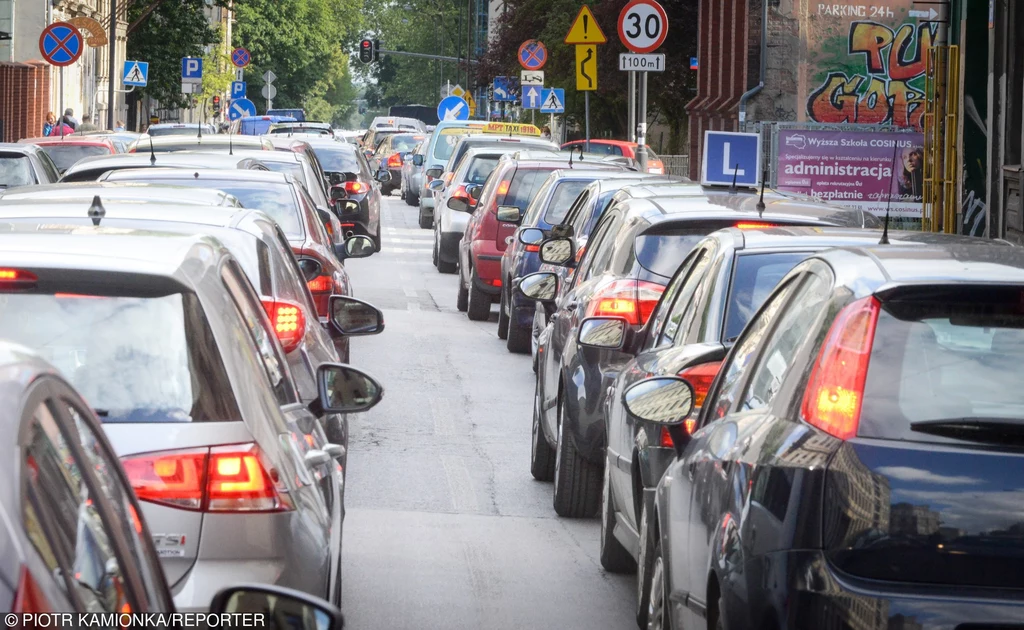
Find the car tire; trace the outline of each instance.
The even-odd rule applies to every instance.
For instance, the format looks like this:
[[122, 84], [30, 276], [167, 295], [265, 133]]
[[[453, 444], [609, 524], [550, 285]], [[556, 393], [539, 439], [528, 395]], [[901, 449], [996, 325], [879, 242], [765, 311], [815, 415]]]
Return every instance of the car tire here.
[[459, 312], [466, 312], [468, 308], [468, 290], [463, 285], [461, 278], [460, 277], [457, 299], [457, 303], [456, 305]]
[[629, 573], [637, 569], [637, 563], [629, 552], [614, 535], [615, 517], [615, 507], [610, 486], [610, 466], [606, 460], [603, 477], [601, 512], [600, 561], [604, 569], [612, 573]]
[[375, 251], [379, 253], [382, 249], [381, 234], [381, 227], [379, 221], [377, 226], [376, 233], [374, 239], [375, 247]]
[[641, 509], [639, 539], [639, 556], [636, 562], [637, 569], [636, 592], [636, 620], [639, 628], [646, 630], [648, 626], [649, 604], [650, 606], [651, 573], [654, 562], [654, 542], [651, 537], [649, 522], [649, 512], [645, 503]]
[[440, 262], [439, 253], [439, 244], [436, 233], [435, 231], [435, 235], [434, 244], [432, 250], [432, 262], [434, 267], [439, 269], [439, 260]]
[[423, 229], [431, 229], [433, 226], [433, 222], [432, 218], [427, 216], [424, 211], [424, 209], [421, 205], [419, 208], [418, 221], [419, 227]]
[[503, 289], [501, 296], [499, 308], [499, 315], [497, 333], [498, 338], [503, 340], [507, 339], [509, 327], [509, 316], [506, 310], [507, 306], [506, 293]]
[[560, 392], [558, 402], [558, 430], [553, 497], [553, 506], [559, 516], [574, 518], [584, 518], [596, 516], [600, 505], [602, 473], [600, 467], [593, 464], [579, 453], [565, 429], [566, 417], [564, 400]]
[[[671, 621], [669, 611], [670, 602], [668, 597], [667, 578], [667, 563], [664, 557], [659, 535], [653, 546], [654, 551], [651, 566], [651, 593], [647, 615], [647, 623], [641, 627], [648, 630], [671, 630]], [[717, 626], [715, 630], [721, 630]]]
[[510, 320], [507, 333], [507, 339], [506, 346], [509, 352], [516, 354], [528, 354], [531, 350], [532, 338], [532, 329], [520, 326], [515, 320]]
[[452, 274], [457, 271], [457, 267], [456, 263], [447, 262], [442, 259], [439, 253], [437, 268], [440, 273], [448, 274]]
[[[491, 297], [479, 289], [476, 284], [471, 278], [468, 299], [467, 315], [471, 321], [485, 321], [489, 319], [490, 315]], [[469, 274], [472, 276], [472, 269]]]
[[405, 200], [408, 206], [419, 206], [419, 195], [413, 193], [410, 189], [405, 196]]
[[552, 481], [554, 477], [555, 452], [549, 444], [543, 434], [543, 430], [540, 424], [540, 396], [539, 383], [535, 386], [531, 451], [531, 457], [530, 470], [533, 478], [539, 481]]

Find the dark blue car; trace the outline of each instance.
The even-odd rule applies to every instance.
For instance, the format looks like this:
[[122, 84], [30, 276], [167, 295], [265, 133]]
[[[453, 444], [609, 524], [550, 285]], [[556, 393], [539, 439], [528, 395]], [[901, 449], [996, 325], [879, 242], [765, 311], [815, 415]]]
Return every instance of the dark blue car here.
[[535, 304], [512, 290], [512, 280], [540, 270], [541, 262], [538, 254], [539, 245], [525, 244], [518, 238], [519, 232], [526, 228], [536, 228], [547, 230], [563, 221], [570, 207], [580, 194], [591, 182], [608, 176], [608, 171], [573, 169], [563, 169], [551, 172], [533, 198], [522, 217], [518, 230], [510, 237], [510, 241], [502, 257], [502, 293], [499, 314], [498, 337], [507, 340], [507, 348], [512, 353], [530, 353]]

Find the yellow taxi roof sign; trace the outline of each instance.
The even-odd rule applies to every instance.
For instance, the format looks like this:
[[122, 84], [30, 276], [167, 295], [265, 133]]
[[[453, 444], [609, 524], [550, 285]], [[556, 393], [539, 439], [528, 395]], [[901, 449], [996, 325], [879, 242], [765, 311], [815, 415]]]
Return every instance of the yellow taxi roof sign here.
[[500, 122], [493, 122], [487, 124], [483, 130], [487, 133], [500, 133], [518, 135], [541, 136], [541, 131], [537, 127], [531, 124], [504, 123]]
[[588, 5], [583, 5], [580, 10], [563, 42], [569, 45], [602, 44], [607, 44], [607, 39]]

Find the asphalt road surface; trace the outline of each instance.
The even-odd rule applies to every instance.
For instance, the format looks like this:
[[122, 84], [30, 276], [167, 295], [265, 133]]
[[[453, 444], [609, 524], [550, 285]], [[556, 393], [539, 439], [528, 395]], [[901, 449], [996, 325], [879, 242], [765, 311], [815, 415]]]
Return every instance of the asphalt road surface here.
[[343, 556], [345, 630], [487, 630], [548, 628], [593, 630], [633, 628], [634, 577], [605, 574], [598, 561], [599, 521], [558, 518], [551, 505], [552, 484], [534, 481], [529, 472], [531, 409], [534, 380], [528, 356], [510, 354], [496, 335], [497, 305], [492, 308], [491, 322], [472, 322], [455, 308], [457, 275], [440, 275], [431, 264], [432, 231], [417, 228], [415, 210], [395, 196], [384, 200], [381, 254], [347, 263], [356, 297], [370, 301], [383, 310], [387, 329], [379, 336], [352, 340], [352, 362], [384, 382], [385, 397], [374, 410], [353, 417], [349, 447]]

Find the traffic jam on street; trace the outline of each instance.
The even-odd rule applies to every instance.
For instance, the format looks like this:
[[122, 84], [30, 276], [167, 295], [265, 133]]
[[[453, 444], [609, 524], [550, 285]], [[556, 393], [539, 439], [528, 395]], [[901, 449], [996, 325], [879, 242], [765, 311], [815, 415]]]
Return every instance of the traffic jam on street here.
[[[44, 103], [16, 116], [0, 107], [0, 603], [7, 628], [256, 627], [299, 629], [1024, 630], [1024, 399], [1011, 383], [1024, 365], [1024, 230], [1013, 232], [1020, 198], [981, 197], [957, 100], [945, 90], [969, 90], [955, 66], [967, 49], [948, 39], [1024, 27], [1024, 10], [975, 11], [967, 3], [805, 4], [804, 38], [840, 32], [852, 74], [861, 60], [907, 82], [902, 96], [859, 91], [861, 76], [810, 72], [815, 89], [800, 115], [772, 117], [764, 98], [779, 67], [793, 62], [766, 55], [795, 8], [719, 1], [571, 3], [563, 42], [520, 41], [511, 25], [484, 47], [515, 40], [506, 64], [522, 74], [492, 77], [473, 90], [447, 80], [436, 104], [344, 107], [345, 116], [317, 120], [312, 100], [291, 101], [289, 83], [298, 79], [260, 64], [258, 40], [228, 41], [220, 62], [207, 55], [181, 58], [181, 92], [192, 107], [111, 105], [158, 81], [166, 65], [119, 57], [102, 116], [65, 107], [65, 85], [128, 36], [65, 7], [37, 26], [39, 64], [56, 79]], [[751, 87], [726, 118], [702, 108], [716, 97], [718, 19], [752, 34], [740, 42]], [[655, 113], [676, 63], [697, 82], [683, 131], [655, 140]], [[352, 62], [381, 90], [384, 62], [408, 54], [369, 35], [353, 42]], [[616, 102], [629, 111], [607, 128], [598, 78], [627, 86]], [[1024, 72], [1004, 68], [1018, 136], [1024, 109]], [[669, 16], [691, 15], [693, 44], [672, 41]], [[196, 14], [243, 23], [250, 0]], [[470, 55], [413, 54], [464, 69], [468, 86]], [[559, 54], [571, 63], [576, 89], [557, 87]], [[215, 63], [230, 69], [211, 97]], [[622, 43], [618, 69], [601, 50]], [[246, 98], [246, 71], [264, 100]], [[881, 103], [885, 117], [861, 115]]]

